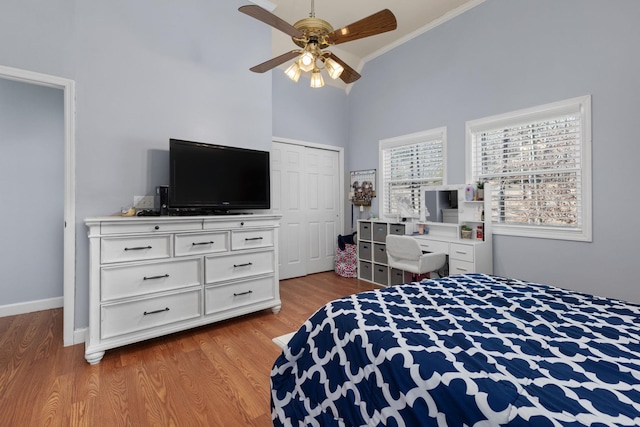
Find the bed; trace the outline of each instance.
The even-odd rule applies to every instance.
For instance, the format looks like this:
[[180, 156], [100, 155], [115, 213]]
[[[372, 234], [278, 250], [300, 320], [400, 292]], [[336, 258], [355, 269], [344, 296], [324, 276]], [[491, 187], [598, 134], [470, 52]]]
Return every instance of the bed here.
[[335, 300], [318, 310], [293, 336], [275, 363], [271, 373], [272, 418], [275, 426], [579, 426], [640, 425], [640, 305], [568, 291], [551, 286], [480, 274], [469, 274], [400, 285], [362, 293]]

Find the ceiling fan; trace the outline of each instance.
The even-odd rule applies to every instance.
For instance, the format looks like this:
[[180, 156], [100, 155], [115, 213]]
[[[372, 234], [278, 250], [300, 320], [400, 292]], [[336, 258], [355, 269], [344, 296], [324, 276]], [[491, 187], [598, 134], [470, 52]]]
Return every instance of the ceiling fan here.
[[333, 53], [325, 49], [331, 46], [391, 31], [397, 28], [396, 18], [390, 10], [386, 9], [380, 11], [358, 21], [336, 30], [326, 21], [315, 17], [314, 6], [314, 0], [311, 0], [311, 12], [308, 18], [301, 19], [292, 25], [277, 16], [257, 5], [246, 5], [239, 8], [240, 12], [244, 13], [277, 29], [292, 37], [293, 42], [300, 48], [283, 54], [250, 68], [252, 72], [262, 73], [270, 70], [292, 59], [298, 58], [285, 72], [291, 79], [297, 82], [303, 72], [312, 72], [311, 79], [311, 87], [322, 87], [324, 83], [320, 70], [324, 68], [332, 79], [340, 78], [344, 83], [349, 84], [354, 82], [360, 78], [360, 74], [344, 62]]

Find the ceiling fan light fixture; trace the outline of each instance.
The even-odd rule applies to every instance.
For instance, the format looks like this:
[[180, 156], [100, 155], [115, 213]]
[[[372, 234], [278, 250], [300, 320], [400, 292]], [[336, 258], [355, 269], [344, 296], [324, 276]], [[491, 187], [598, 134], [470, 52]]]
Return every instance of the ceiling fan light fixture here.
[[294, 59], [296, 64], [289, 67], [285, 73], [293, 80], [297, 82], [302, 73], [312, 72], [311, 87], [321, 87], [325, 84], [319, 70], [325, 69], [332, 79], [340, 78], [345, 84], [350, 84], [361, 78], [360, 74], [332, 53], [323, 51], [331, 46], [380, 34], [397, 29], [397, 21], [390, 9], [385, 9], [336, 30], [332, 26], [329, 22], [315, 17], [314, 0], [311, 0], [311, 12], [308, 18], [303, 19], [291, 24], [264, 8], [255, 4], [242, 6], [237, 10], [262, 22], [291, 37], [293, 43], [302, 49], [292, 50], [250, 68], [252, 72], [263, 73]]
[[302, 72], [298, 64], [298, 62], [294, 62], [290, 67], [289, 66], [285, 72], [285, 73], [289, 78], [295, 82], [298, 82]]
[[308, 51], [305, 51], [300, 57], [298, 61], [300, 69], [305, 72], [308, 72], [314, 70], [315, 66], [316, 58], [314, 54]]
[[311, 78], [310, 86], [313, 88], [320, 88], [324, 86], [324, 81], [320, 72], [320, 69], [316, 68], [313, 71]]
[[330, 58], [326, 58], [324, 62], [325, 64], [325, 68], [327, 71], [330, 77], [335, 80], [335, 79], [339, 78], [342, 73], [344, 69], [339, 63], [334, 60]]

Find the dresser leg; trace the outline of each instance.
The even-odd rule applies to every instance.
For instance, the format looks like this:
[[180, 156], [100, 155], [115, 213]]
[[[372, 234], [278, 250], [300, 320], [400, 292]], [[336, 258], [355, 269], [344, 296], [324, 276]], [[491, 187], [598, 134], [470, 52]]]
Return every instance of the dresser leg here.
[[92, 365], [98, 364], [101, 360], [103, 357], [105, 353], [105, 351], [99, 351], [101, 352], [89, 353], [85, 353], [85, 358], [88, 363]]
[[272, 307], [271, 311], [275, 314], [279, 313], [281, 309], [281, 305], [277, 305], [279, 306]]

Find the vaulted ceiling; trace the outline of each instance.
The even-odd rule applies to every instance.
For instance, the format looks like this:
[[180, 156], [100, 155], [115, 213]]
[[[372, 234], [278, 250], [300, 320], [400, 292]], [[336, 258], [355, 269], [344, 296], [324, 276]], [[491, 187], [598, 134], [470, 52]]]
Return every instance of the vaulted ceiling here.
[[[398, 25], [397, 30], [331, 47], [330, 50], [357, 71], [361, 71], [366, 62], [456, 16], [483, 2], [485, 0], [403, 0], [399, 1], [371, 0], [314, 0], [315, 17], [327, 21], [336, 29], [348, 25], [383, 9], [390, 9], [396, 17]], [[291, 24], [310, 15], [312, 0], [252, 0], [252, 2], [266, 9]], [[274, 28], [272, 40], [272, 57], [278, 56], [295, 48], [290, 37]], [[255, 58], [256, 64], [270, 58]], [[338, 80], [332, 84], [344, 87], [344, 83]], [[285, 69], [289, 64], [282, 64], [281, 69]]]

